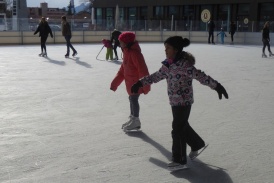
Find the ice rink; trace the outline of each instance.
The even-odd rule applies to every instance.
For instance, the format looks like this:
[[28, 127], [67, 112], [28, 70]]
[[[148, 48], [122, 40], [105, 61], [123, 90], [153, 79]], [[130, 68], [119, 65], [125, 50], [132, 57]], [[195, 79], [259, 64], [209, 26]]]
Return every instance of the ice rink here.
[[[209, 146], [195, 161], [188, 160], [189, 169], [170, 173], [165, 167], [171, 158], [171, 131], [172, 115], [167, 94], [166, 80], [153, 85], [149, 94], [140, 96], [140, 117], [142, 125], [142, 132], [138, 133], [125, 134], [121, 129], [121, 125], [126, 122], [129, 115], [129, 101], [123, 82], [115, 93], [110, 90], [110, 84], [119, 69], [121, 62], [97, 61], [96, 56], [102, 48], [102, 44], [74, 44], [79, 54], [74, 58], [65, 59], [66, 45], [47, 45], [48, 53], [48, 58], [39, 57], [40, 45], [18, 46], [0, 46], [0, 61], [0, 183], [145, 183], [173, 183], [177, 182], [190, 183], [271, 183], [274, 179], [274, 145], [274, 57], [268, 58], [261, 58], [261, 46], [192, 44], [184, 50], [192, 53], [196, 59], [196, 67], [202, 70], [223, 85], [229, 94], [229, 99], [219, 100], [216, 92], [194, 80], [194, 102], [189, 120], [190, 124]], [[140, 43], [150, 73], [157, 71], [161, 66], [161, 61], [165, 59], [164, 45], [160, 43]], [[104, 48], [97, 58], [104, 59], [106, 50]]]

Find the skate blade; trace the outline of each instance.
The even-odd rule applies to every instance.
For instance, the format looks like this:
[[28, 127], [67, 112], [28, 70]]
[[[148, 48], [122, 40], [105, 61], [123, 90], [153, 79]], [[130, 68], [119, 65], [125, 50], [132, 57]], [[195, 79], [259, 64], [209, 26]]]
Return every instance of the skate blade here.
[[197, 155], [191, 158], [191, 160], [193, 160], [199, 156], [208, 146], [210, 144], [206, 144], [200, 151]]
[[143, 131], [139, 128], [135, 128], [130, 130], [124, 129], [125, 134], [126, 133], [136, 132], [140, 132]]

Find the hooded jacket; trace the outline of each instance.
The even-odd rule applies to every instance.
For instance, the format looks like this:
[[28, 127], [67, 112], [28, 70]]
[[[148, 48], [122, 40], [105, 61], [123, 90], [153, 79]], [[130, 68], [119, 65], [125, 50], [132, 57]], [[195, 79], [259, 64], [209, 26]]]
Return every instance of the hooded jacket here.
[[160, 70], [142, 79], [141, 81], [144, 86], [159, 82], [161, 80], [166, 79], [167, 81], [169, 101], [171, 106], [188, 106], [194, 103], [193, 93], [192, 80], [194, 79], [198, 80], [202, 84], [208, 86], [213, 89], [217, 87], [217, 82], [200, 70], [199, 70], [194, 67], [195, 63], [195, 59], [190, 53], [184, 52], [180, 59], [171, 63], [167, 60], [163, 61]]
[[[129, 48], [124, 48], [123, 51], [123, 62], [118, 72], [115, 77], [111, 83], [111, 87], [110, 88], [114, 91], [116, 91], [119, 85], [124, 81], [125, 81], [126, 88], [129, 95], [135, 95], [131, 93], [131, 88], [133, 84], [139, 81], [139, 79], [143, 78], [145, 76], [149, 75], [148, 69], [143, 56], [141, 52], [141, 48], [136, 40], [133, 45]], [[142, 94], [142, 93], [146, 94], [150, 91], [150, 87], [149, 85], [139, 89], [138, 94]]]

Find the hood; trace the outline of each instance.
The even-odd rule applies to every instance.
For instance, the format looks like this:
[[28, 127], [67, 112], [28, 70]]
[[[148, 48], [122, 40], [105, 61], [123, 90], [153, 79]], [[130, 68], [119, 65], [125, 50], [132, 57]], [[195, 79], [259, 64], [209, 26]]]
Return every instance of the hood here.
[[183, 59], [187, 60], [187, 63], [188, 61], [190, 65], [195, 65], [195, 58], [191, 53], [187, 52], [183, 52], [184, 54], [183, 55]]

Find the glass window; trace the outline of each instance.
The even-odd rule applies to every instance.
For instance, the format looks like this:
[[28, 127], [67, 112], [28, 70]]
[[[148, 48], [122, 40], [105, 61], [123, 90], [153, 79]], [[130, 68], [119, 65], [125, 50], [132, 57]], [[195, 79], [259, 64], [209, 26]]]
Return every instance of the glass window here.
[[102, 8], [97, 8], [96, 10], [96, 14], [97, 24], [102, 24]]
[[156, 6], [154, 9], [154, 17], [157, 18], [163, 18], [164, 13], [164, 9], [163, 6]]
[[259, 10], [260, 14], [260, 21], [269, 21], [274, 19], [274, 13], [273, 15], [274, 9], [274, 3], [264, 3], [260, 4], [260, 12]]
[[172, 14], [175, 18], [179, 18], [179, 6], [169, 6], [168, 9], [168, 15], [170, 19], [172, 16]]
[[137, 12], [135, 7], [131, 7], [133, 8], [129, 8], [129, 20], [136, 20], [136, 18]]
[[147, 7], [141, 7], [140, 10], [140, 19], [143, 20], [147, 19], [148, 10]]
[[238, 7], [238, 15], [248, 15], [249, 13], [250, 5], [248, 4], [239, 4]]

